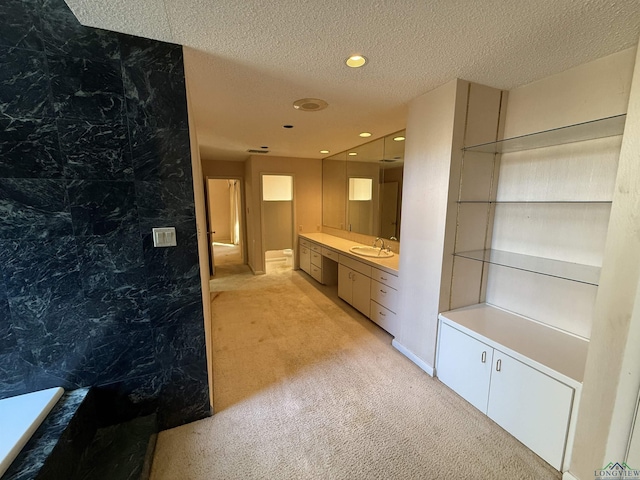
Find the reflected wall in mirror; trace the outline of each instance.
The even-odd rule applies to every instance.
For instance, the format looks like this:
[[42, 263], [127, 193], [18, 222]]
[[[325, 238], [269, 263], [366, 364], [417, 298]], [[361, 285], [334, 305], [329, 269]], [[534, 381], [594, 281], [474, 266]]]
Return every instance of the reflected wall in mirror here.
[[338, 229], [345, 229], [346, 221], [346, 188], [347, 178], [346, 174], [347, 166], [347, 152], [343, 152], [333, 156], [323, 159], [322, 167], [323, 169], [323, 198], [322, 202], [323, 208], [323, 225]]
[[348, 150], [323, 160], [323, 224], [326, 226], [384, 238], [399, 239], [404, 155], [404, 130]]

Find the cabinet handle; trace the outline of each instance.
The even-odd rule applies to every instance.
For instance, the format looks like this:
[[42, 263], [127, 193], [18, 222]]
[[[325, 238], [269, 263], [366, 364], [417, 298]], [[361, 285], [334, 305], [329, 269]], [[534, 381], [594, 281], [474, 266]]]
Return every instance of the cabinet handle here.
[[379, 312], [380, 315], [384, 317], [387, 315], [382, 312]]
[[381, 293], [386, 295], [387, 292], [381, 289], [380, 290]]
[[348, 278], [351, 279], [352, 279], [352, 272], [349, 272], [348, 274]]
[[383, 276], [379, 277], [381, 278], [381, 280], [385, 281], [389, 280], [385, 277], [381, 277]]
[[498, 359], [496, 363], [496, 371], [499, 372], [501, 371], [501, 359]]
[[481, 361], [482, 363], [486, 363], [486, 353], [488, 352], [484, 351], [483, 350], [481, 357]]

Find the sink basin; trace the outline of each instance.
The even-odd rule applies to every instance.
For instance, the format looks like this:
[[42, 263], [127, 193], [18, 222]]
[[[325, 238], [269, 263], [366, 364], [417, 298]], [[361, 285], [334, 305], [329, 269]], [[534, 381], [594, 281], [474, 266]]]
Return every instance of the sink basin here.
[[378, 247], [366, 246], [354, 246], [350, 248], [350, 251], [356, 254], [363, 256], [370, 257], [384, 258], [393, 257], [394, 253], [386, 250], [382, 250]]

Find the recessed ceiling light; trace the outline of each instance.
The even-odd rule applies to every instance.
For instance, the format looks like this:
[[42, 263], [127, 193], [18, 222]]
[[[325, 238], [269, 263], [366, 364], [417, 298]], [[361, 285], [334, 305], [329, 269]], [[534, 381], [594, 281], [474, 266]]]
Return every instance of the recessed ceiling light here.
[[359, 136], [364, 138], [371, 137], [372, 135], [371, 133], [367, 132], [363, 132], [359, 134]]
[[293, 103], [294, 108], [298, 110], [310, 112], [323, 110], [323, 109], [327, 108], [328, 104], [327, 102], [321, 99], [313, 98], [305, 98], [297, 100]]
[[405, 139], [405, 137], [403, 136], [397, 136], [399, 137], [394, 137], [393, 140], [396, 141], [404, 141]]
[[354, 68], [358, 68], [364, 66], [367, 61], [367, 60], [364, 56], [358, 55], [351, 55], [346, 61], [347, 66]]
[[293, 128], [293, 125], [283, 125], [283, 128], [289, 129]]
[[321, 155], [322, 154], [327, 154], [331, 152], [328, 150], [320, 150]]
[[348, 155], [351, 156], [357, 156], [357, 152], [349, 152]]

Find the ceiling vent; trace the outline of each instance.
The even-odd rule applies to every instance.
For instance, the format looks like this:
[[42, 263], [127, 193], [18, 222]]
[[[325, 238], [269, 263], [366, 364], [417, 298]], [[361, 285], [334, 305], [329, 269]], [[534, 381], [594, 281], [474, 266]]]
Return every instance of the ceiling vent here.
[[265, 154], [269, 153], [269, 150], [257, 149], [248, 149], [247, 151], [248, 153], [257, 154]]
[[294, 108], [298, 110], [310, 112], [323, 110], [323, 109], [327, 108], [328, 104], [327, 102], [321, 99], [313, 98], [306, 98], [295, 101], [293, 104]]

